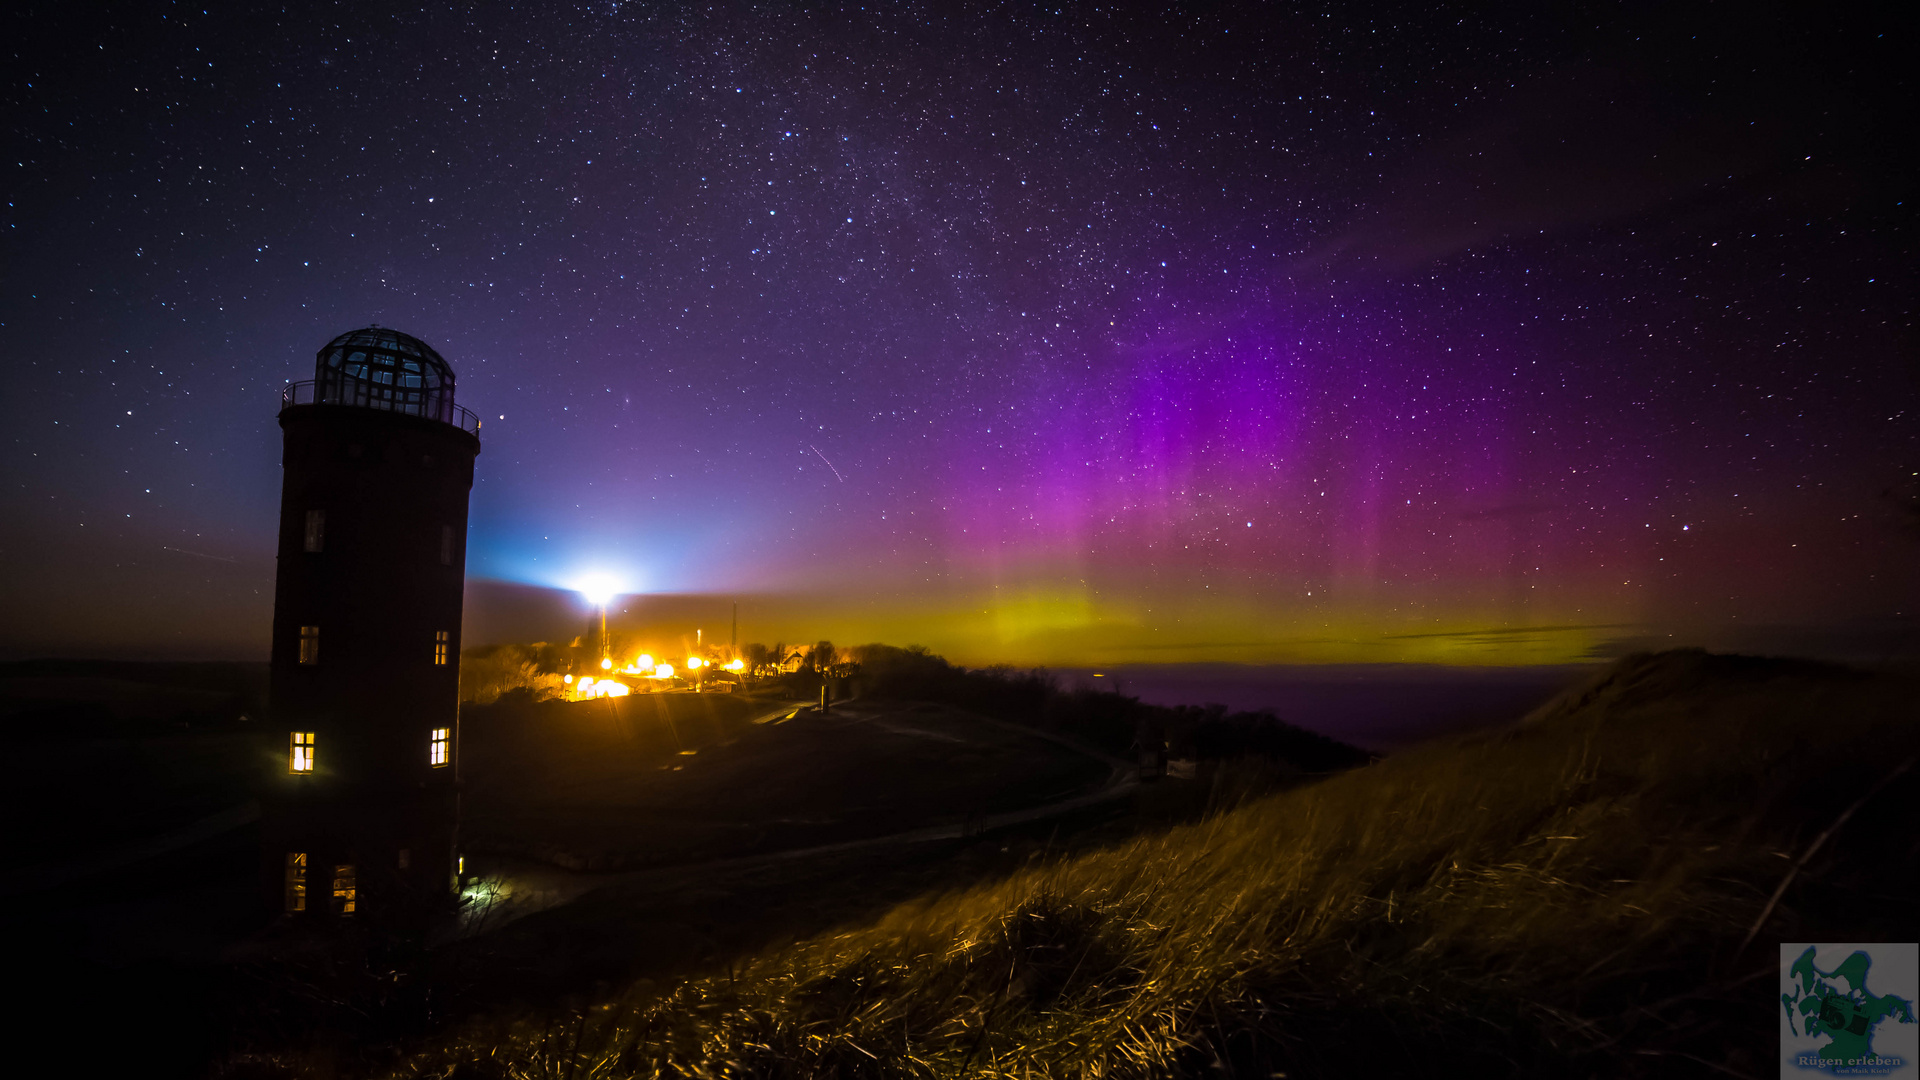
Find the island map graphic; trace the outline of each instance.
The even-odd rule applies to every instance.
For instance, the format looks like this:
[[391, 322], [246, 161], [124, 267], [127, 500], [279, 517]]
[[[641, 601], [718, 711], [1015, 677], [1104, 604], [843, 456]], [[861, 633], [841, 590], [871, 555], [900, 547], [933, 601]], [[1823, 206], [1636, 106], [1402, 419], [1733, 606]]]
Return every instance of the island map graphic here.
[[[1792, 1035], [1817, 1041], [1817, 1052], [1784, 1046], [1783, 1064], [1845, 1076], [1885, 1076], [1907, 1071], [1911, 1059], [1876, 1051], [1875, 1038], [1886, 1021], [1914, 1025], [1913, 999], [1871, 990], [1869, 981], [1875, 958], [1871, 952], [1912, 951], [1913, 945], [1868, 946], [1854, 950], [1831, 970], [1821, 970], [1816, 961], [1818, 945], [1806, 945], [1784, 971], [1788, 988], [1780, 997]], [[1783, 963], [1792, 946], [1784, 946]]]

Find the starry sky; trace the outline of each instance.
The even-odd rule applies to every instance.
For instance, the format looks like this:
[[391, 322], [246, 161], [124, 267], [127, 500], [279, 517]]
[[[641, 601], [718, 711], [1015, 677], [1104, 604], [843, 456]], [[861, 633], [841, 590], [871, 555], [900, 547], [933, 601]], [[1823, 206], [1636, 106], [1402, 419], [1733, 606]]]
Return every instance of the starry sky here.
[[1791, 7], [1552, 5], [495, 4], [441, 5], [30, 4], [7, 47], [0, 470], [0, 650], [10, 655], [265, 657], [279, 479], [278, 393], [334, 334], [375, 322], [428, 340], [458, 371], [460, 402], [484, 417], [469, 544], [469, 643], [539, 635], [582, 610], [570, 587], [595, 574], [618, 581], [622, 618], [741, 605], [742, 639], [920, 642], [971, 663], [1312, 662], [1562, 663], [1670, 643], [1864, 657], [1915, 647], [1917, 396], [1910, 21]]

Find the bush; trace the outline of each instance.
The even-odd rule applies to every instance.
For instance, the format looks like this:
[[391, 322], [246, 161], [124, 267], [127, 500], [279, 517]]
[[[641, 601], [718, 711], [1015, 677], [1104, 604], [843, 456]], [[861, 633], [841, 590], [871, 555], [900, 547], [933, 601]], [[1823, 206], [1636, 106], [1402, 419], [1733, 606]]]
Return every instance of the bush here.
[[1064, 691], [1044, 669], [1022, 671], [1004, 665], [971, 670], [951, 664], [922, 646], [896, 647], [871, 643], [851, 650], [859, 664], [865, 695], [881, 699], [938, 701], [1037, 726], [1124, 758], [1142, 752], [1168, 752], [1174, 756], [1210, 759], [1261, 757], [1284, 761], [1306, 772], [1328, 772], [1367, 764], [1369, 753], [1283, 721], [1269, 711], [1228, 713], [1223, 706], [1171, 707], [1151, 705], [1115, 692], [1081, 688]]
[[1168, 743], [1177, 756], [1189, 756], [1204, 760], [1256, 757], [1287, 761], [1309, 772], [1331, 772], [1367, 764], [1372, 755], [1342, 742], [1283, 721], [1270, 711], [1227, 713], [1224, 707], [1216, 705], [1203, 708], [1176, 708], [1169, 724]]
[[508, 644], [478, 647], [462, 651], [459, 675], [461, 702], [489, 704], [508, 694], [524, 699], [537, 700], [564, 695], [564, 684], [561, 676], [552, 672], [543, 661], [551, 648], [544, 643]]

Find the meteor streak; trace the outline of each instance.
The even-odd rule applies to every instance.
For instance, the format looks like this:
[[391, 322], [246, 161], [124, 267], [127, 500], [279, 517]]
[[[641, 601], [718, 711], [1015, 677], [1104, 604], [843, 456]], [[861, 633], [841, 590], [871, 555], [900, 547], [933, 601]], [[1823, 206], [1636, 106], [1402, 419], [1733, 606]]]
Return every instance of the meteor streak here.
[[196, 557], [229, 563], [236, 563], [238, 559], [214, 555], [163, 545], [162, 549], [164, 550]]
[[824, 463], [826, 463], [840, 481], [844, 484], [844, 478], [832, 464], [816, 447], [810, 446], [814, 453], [819, 456]]

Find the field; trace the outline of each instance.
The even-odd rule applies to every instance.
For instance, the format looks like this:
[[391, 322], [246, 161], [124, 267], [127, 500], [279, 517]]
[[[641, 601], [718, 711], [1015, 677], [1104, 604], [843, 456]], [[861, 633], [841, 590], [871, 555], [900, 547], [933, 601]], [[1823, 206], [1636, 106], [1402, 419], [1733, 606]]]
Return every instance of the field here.
[[473, 853], [536, 858], [575, 870], [628, 870], [845, 842], [1010, 810], [1076, 794], [1103, 783], [1111, 765], [1022, 731], [944, 705], [858, 701], [833, 706], [825, 715], [798, 702], [733, 695], [650, 694], [589, 702], [469, 707], [463, 714], [463, 777], [468, 787], [464, 845]]
[[[94, 662], [37, 662], [0, 667], [0, 710], [14, 768], [5, 798], [11, 819], [32, 824], [9, 834], [4, 910], [27, 933], [17, 969], [42, 992], [26, 1015], [31, 1025], [59, 1031], [109, 1015], [123, 1037], [94, 1052], [150, 1075], [203, 1075], [212, 1062], [296, 1046], [304, 1059], [387, 1060], [396, 1041], [477, 1009], [575, 993], [604, 978], [630, 979], [690, 970], [712, 955], [802, 933], [1010, 858], [981, 840], [861, 849], [794, 862], [778, 853], [929, 828], [959, 833], [980, 816], [1101, 788], [1113, 776], [1110, 762], [1007, 725], [936, 704], [844, 703], [823, 716], [777, 696], [668, 694], [572, 704], [509, 702], [464, 710], [466, 846], [484, 885], [553, 885], [550, 902], [577, 901], [500, 927], [529, 908], [493, 911], [459, 941], [429, 952], [374, 948], [348, 937], [337, 951], [284, 956], [252, 939], [265, 917], [252, 906], [258, 843], [251, 795], [263, 771], [282, 767], [283, 742], [258, 721], [265, 665], [123, 665]], [[725, 865], [770, 856], [764, 865]]]
[[[1110, 695], [1059, 694], [1018, 673], [980, 676], [902, 652], [871, 695], [820, 715], [781, 698], [715, 695], [468, 708], [465, 718], [466, 840], [481, 878], [465, 929], [427, 950], [352, 939], [293, 955], [252, 944], [253, 830], [220, 815], [245, 806], [255, 759], [279, 744], [251, 727], [259, 671], [196, 666], [87, 672], [16, 666], [0, 684], [15, 768], [11, 813], [37, 824], [14, 835], [7, 913], [26, 932], [19, 970], [39, 991], [30, 1024], [81, 1039], [108, 1016], [122, 1037], [89, 1053], [148, 1075], [448, 1077], [1202, 1075], [1766, 1075], [1773, 1034], [1772, 952], [1778, 939], [1911, 939], [1917, 839], [1915, 680], [1804, 663], [1682, 653], [1633, 658], [1519, 723], [1419, 745], [1370, 764], [1335, 744], [1206, 710], [1145, 710]], [[1139, 729], [1208, 755], [1280, 747], [1322, 762], [1320, 775], [1246, 757], [1209, 763], [1201, 780], [1119, 785], [1113, 758]], [[1006, 813], [1038, 803], [1059, 809], [1031, 820]]]
[[8, 892], [53, 868], [137, 851], [142, 843], [233, 812], [248, 800], [267, 745], [255, 719], [264, 710], [265, 664], [106, 664], [63, 660], [0, 664], [0, 738], [15, 766], [0, 789], [0, 809], [10, 821], [33, 823], [31, 828], [8, 830], [3, 848]]
[[555, 1008], [505, 1008], [419, 1047], [393, 1074], [435, 1077], [1401, 1075], [1764, 1075], [1774, 1032], [1773, 943], [1783, 939], [1901, 940], [1911, 936], [1919, 786], [1913, 681], [1803, 663], [1676, 653], [1631, 658], [1512, 729], [1433, 743], [1368, 767], [1106, 848], [1039, 859], [1002, 877], [914, 900], [795, 942], [773, 945], [684, 980], [635, 982]]

